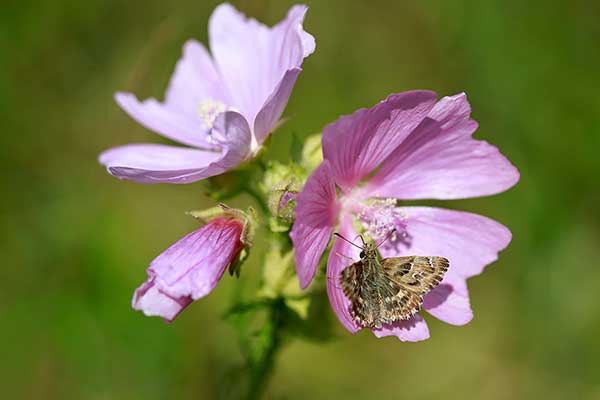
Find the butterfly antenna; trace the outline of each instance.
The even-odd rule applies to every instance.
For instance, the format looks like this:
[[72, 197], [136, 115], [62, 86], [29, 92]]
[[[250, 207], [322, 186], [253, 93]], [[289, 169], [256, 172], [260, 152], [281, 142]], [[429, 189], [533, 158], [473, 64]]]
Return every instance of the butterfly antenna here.
[[[335, 236], [340, 238], [350, 244], [362, 250], [363, 250], [363, 248], [350, 241], [340, 234], [336, 232], [335, 231], [334, 236]], [[364, 244], [364, 241], [363, 242]]]
[[366, 244], [364, 239], [362, 235], [358, 235], [358, 236], [361, 240], [361, 241], [363, 244], [364, 247]]
[[396, 233], [396, 228], [392, 229], [380, 243], [376, 245], [376, 248], [378, 248], [385, 242], [395, 233]]

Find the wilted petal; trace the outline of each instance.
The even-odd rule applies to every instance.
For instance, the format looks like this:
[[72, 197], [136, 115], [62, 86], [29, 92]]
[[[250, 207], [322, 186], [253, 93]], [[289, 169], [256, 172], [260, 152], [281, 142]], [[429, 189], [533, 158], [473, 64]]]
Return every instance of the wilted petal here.
[[504, 249], [509, 243], [512, 237], [510, 231], [503, 225], [486, 217], [471, 213], [430, 207], [403, 207], [402, 211], [406, 214], [406, 229], [408, 236], [398, 247], [399, 251], [395, 252], [396, 255], [420, 255], [441, 256], [447, 258], [450, 262], [449, 270], [464, 278], [480, 274], [485, 266], [495, 261], [498, 256], [498, 252]]
[[240, 239], [243, 228], [243, 222], [227, 217], [221, 217], [213, 220], [199, 229], [187, 235], [178, 241], [153, 260], [148, 269], [149, 279], [135, 293], [133, 303], [134, 309], [143, 310], [146, 315], [160, 315], [170, 321], [190, 302], [206, 295], [212, 291], [222, 276], [227, 267], [237, 255], [243, 246]]
[[380, 329], [371, 329], [377, 338], [389, 336], [395, 336], [402, 341], [415, 342], [425, 340], [430, 337], [428, 326], [426, 322], [418, 312], [409, 320], [396, 322], [390, 325], [385, 325]]
[[128, 93], [117, 93], [114, 98], [121, 108], [140, 124], [147, 128], [168, 138], [183, 144], [208, 149], [213, 149], [217, 148], [214, 143], [208, 142], [208, 130], [200, 118], [196, 115], [185, 114], [183, 110], [175, 108], [160, 103], [154, 99], [148, 99], [142, 102], [138, 101], [135, 95]]
[[443, 98], [438, 102], [420, 126], [404, 140], [387, 159], [373, 178], [369, 182], [366, 189], [375, 196], [405, 199], [456, 199], [488, 195], [501, 192], [513, 186], [519, 179], [519, 172], [495, 147], [484, 141], [473, 140], [472, 135], [477, 128], [477, 123], [469, 118], [470, 107], [464, 94]]
[[337, 184], [346, 190], [350, 190], [357, 183], [382, 163], [385, 159], [419, 124], [426, 116], [434, 105], [436, 97], [435, 93], [428, 91], [412, 91], [392, 95], [370, 109], [360, 109], [353, 114], [342, 117], [324, 129], [322, 142], [324, 158], [330, 161]]
[[190, 116], [196, 119], [198, 125], [198, 110], [201, 103], [208, 100], [221, 102], [226, 105], [231, 105], [231, 100], [222, 85], [221, 80], [211, 57], [203, 45], [195, 40], [188, 40], [183, 47], [183, 56], [177, 63], [175, 70], [171, 78], [166, 94], [165, 103], [172, 108], [184, 111]]
[[[356, 322], [350, 312], [351, 306], [351, 302], [345, 295], [341, 287], [340, 276], [342, 270], [360, 259], [360, 249], [339, 238], [335, 238], [333, 245], [328, 258], [327, 267], [327, 291], [330, 302], [335, 314], [344, 327], [353, 334], [359, 331], [361, 328]], [[339, 233], [350, 241], [357, 237], [357, 232], [353, 229], [350, 216], [344, 216], [340, 223]]]
[[297, 272], [301, 287], [305, 288], [309, 285], [313, 278], [320, 259], [330, 239], [337, 215], [338, 207], [336, 200], [336, 192], [331, 169], [328, 162], [323, 162], [308, 179], [302, 191], [297, 197], [297, 202], [295, 214], [295, 222], [290, 234], [294, 247]]
[[137, 144], [127, 145], [110, 149], [101, 154], [99, 160], [101, 164], [105, 165], [109, 173], [120, 178], [143, 183], [189, 183], [220, 174], [236, 166], [246, 158], [250, 147], [251, 134], [246, 121], [242, 116], [234, 112], [228, 112], [220, 115], [215, 124], [215, 128], [224, 133], [226, 146], [222, 152], [207, 151], [154, 144]]
[[314, 39], [302, 29], [302, 24], [307, 8], [303, 6], [296, 6], [291, 8], [285, 20], [270, 28], [253, 19], [249, 19], [229, 4], [222, 4], [216, 8], [209, 21], [209, 35], [211, 51], [224, 82], [234, 101], [234, 106], [253, 123], [258, 112], [273, 94], [287, 71], [299, 67], [305, 57], [314, 51]]

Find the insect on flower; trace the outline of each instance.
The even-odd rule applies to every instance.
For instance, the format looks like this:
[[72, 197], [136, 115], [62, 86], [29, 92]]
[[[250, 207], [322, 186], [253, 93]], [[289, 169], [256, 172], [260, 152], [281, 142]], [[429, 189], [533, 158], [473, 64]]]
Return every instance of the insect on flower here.
[[387, 238], [377, 244], [370, 241], [365, 242], [362, 236], [358, 235], [363, 243], [363, 247], [358, 246], [338, 233], [333, 234], [354, 246], [361, 249], [360, 260], [343, 269], [340, 275], [340, 282], [344, 295], [351, 301], [351, 311], [356, 323], [365, 328], [381, 328], [383, 324], [391, 324], [397, 321], [408, 320], [414, 316], [420, 309], [423, 302], [423, 297], [438, 285], [442, 281], [444, 273], [448, 270], [449, 262], [446, 258], [433, 256], [411, 256], [382, 258], [379, 254], [377, 249]]
[[[322, 139], [323, 162], [316, 168], [296, 198], [295, 221], [290, 235], [293, 242], [300, 286], [305, 289], [310, 284], [335, 229], [347, 238], [352, 238], [361, 232], [378, 241], [395, 231], [378, 250], [383, 257], [403, 257], [417, 255], [435, 255], [449, 259], [452, 266], [443, 276], [443, 281], [432, 290], [424, 294], [421, 310], [451, 325], [466, 325], [473, 317], [466, 280], [480, 274], [511, 241], [511, 233], [506, 227], [486, 217], [470, 213], [433, 207], [422, 207], [402, 204], [404, 200], [432, 199], [445, 200], [483, 196], [505, 191], [519, 180], [519, 172], [494, 146], [472, 137], [478, 125], [470, 116], [471, 108], [464, 93], [436, 100], [435, 93], [427, 91], [412, 91], [392, 95], [369, 109], [360, 109], [325, 127]], [[352, 334], [367, 327], [378, 337], [395, 336], [404, 341], [420, 341], [430, 337], [427, 324], [418, 311], [411, 319], [382, 325], [381, 329], [360, 325], [352, 314], [352, 302], [339, 286], [339, 276], [350, 264], [335, 253], [347, 254], [358, 261], [360, 250], [342, 240], [334, 240], [327, 262], [327, 291], [333, 309], [343, 326]]]

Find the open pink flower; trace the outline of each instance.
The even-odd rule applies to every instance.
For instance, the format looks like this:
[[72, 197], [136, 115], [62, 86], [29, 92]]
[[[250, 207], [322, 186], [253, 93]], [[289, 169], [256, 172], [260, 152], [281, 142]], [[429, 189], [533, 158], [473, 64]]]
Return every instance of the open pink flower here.
[[244, 246], [241, 239], [244, 226], [244, 221], [226, 216], [216, 218], [197, 230], [182, 238], [153, 260], [148, 269], [148, 280], [136, 290], [132, 302], [132, 307], [137, 310], [142, 310], [147, 316], [161, 316], [170, 322], [186, 307], [193, 301], [205, 296], [213, 290], [223, 275], [228, 265], [234, 261]]
[[153, 144], [134, 144], [113, 148], [101, 154], [99, 162], [106, 166], [109, 173], [120, 178], [145, 183], [188, 183], [223, 173], [254, 155], [262, 143], [275, 128], [286, 105], [300, 71], [303, 59], [315, 51], [314, 38], [302, 29], [302, 24], [307, 8], [303, 6], [295, 6], [290, 9], [285, 20], [270, 28], [252, 19], [248, 19], [229, 4], [222, 4], [216, 8], [209, 21], [209, 35], [212, 57], [203, 45], [192, 39], [186, 43], [167, 90], [164, 104], [152, 99], [141, 102], [131, 93], [116, 93], [116, 101], [130, 116], [144, 126], [166, 137], [193, 148]]
[[[469, 213], [429, 207], [397, 206], [397, 200], [430, 199], [456, 199], [495, 194], [512, 187], [519, 179], [519, 172], [493, 145], [471, 138], [478, 124], [470, 118], [470, 107], [464, 94], [441, 98], [437, 103], [435, 93], [427, 91], [414, 91], [392, 95], [370, 109], [361, 109], [348, 116], [344, 116], [324, 129], [322, 142], [324, 161], [309, 178], [303, 190], [297, 197], [296, 218], [291, 234], [295, 249], [297, 269], [301, 287], [306, 288], [313, 278], [320, 258], [327, 246], [335, 225], [339, 223], [339, 232], [351, 240], [357, 236], [354, 226], [360, 225], [369, 237], [379, 240], [391, 232], [396, 232], [380, 249], [382, 256], [417, 255], [443, 256], [450, 260], [450, 266], [442, 283], [425, 297], [423, 308], [438, 319], [454, 325], [466, 324], [473, 318], [465, 279], [481, 273], [486, 265], [497, 259], [497, 253], [508, 245], [512, 235], [506, 227], [485, 217]], [[360, 329], [350, 314], [350, 303], [340, 288], [339, 273], [352, 262], [338, 255], [343, 254], [358, 260], [357, 249], [342, 240], [335, 240], [327, 266], [327, 286], [331, 304], [340, 322], [353, 334]], [[429, 337], [427, 325], [420, 314], [411, 319], [372, 331], [379, 337], [393, 335], [405, 341], [423, 340]]]

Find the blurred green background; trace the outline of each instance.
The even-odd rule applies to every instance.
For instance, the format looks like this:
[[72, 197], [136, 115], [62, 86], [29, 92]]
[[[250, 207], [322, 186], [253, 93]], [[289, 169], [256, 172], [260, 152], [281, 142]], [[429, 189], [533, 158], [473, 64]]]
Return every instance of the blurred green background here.
[[[279, 130], [273, 142], [276, 156], [285, 160], [292, 131], [304, 136], [316, 132], [343, 113], [373, 104], [393, 92], [419, 88], [436, 90], [440, 95], [467, 92], [480, 127], [475, 137], [493, 142], [521, 170], [521, 183], [499, 196], [443, 204], [487, 215], [509, 226], [514, 242], [484, 274], [469, 281], [475, 319], [465, 327], [451, 327], [428, 316], [432, 339], [415, 345], [391, 339], [378, 340], [367, 331], [351, 337], [336, 323], [336, 339], [323, 344], [295, 341], [281, 352], [267, 397], [275, 399], [398, 398], [427, 399], [600, 399], [600, 262], [600, 117], [599, 74], [600, 3], [596, 1], [398, 1], [312, 0], [304, 28], [317, 38], [317, 52], [307, 59], [285, 114], [293, 118]], [[171, 326], [130, 309], [131, 292], [145, 279], [145, 266], [164, 248], [198, 225], [182, 212], [210, 205], [200, 184], [150, 186], [120, 181], [108, 175], [96, 160], [102, 150], [118, 144], [163, 140], [130, 119], [111, 99], [115, 90], [128, 90], [143, 97], [161, 98], [184, 41], [192, 36], [206, 43], [207, 20], [217, 1], [191, 1], [8, 0], [0, 13], [0, 103], [2, 200], [0, 249], [4, 262], [0, 272], [0, 387], [5, 399], [211, 399], [228, 381], [221, 378], [226, 369], [241, 362], [233, 330], [220, 319], [238, 282], [225, 278], [212, 295], [188, 308]], [[234, 1], [240, 9], [271, 25], [283, 17], [291, 1]], [[252, 263], [244, 272], [252, 276]]]

